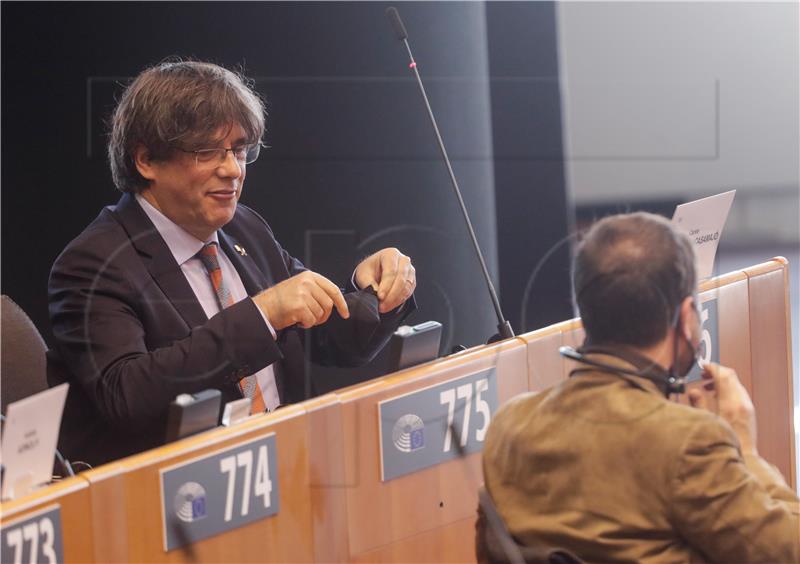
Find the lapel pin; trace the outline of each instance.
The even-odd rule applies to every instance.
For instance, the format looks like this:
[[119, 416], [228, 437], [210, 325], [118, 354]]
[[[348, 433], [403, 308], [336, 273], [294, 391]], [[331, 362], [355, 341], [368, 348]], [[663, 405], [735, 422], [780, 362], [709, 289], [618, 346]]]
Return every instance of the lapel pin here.
[[235, 244], [234, 247], [235, 251], [237, 252], [242, 256], [247, 256], [247, 253], [245, 249], [241, 246], [237, 244]]

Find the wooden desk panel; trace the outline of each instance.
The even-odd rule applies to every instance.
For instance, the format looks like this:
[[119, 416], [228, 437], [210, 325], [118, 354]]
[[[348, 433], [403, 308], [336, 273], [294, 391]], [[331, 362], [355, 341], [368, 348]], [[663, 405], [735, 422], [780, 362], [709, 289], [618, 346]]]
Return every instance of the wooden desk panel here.
[[[96, 562], [128, 562], [129, 555], [127, 532], [127, 501], [124, 483], [124, 467], [118, 463], [112, 463], [79, 474], [90, 483], [89, 492], [93, 530], [103, 533], [96, 535], [94, 554]], [[154, 514], [154, 518], [158, 518], [158, 514]]]
[[747, 270], [750, 302], [749, 308], [751, 331], [752, 396], [757, 415], [758, 429], [758, 449], [760, 454], [779, 469], [789, 483], [796, 489], [795, 452], [794, 435], [792, 431], [793, 393], [791, 350], [791, 331], [788, 294], [788, 270], [785, 259], [780, 259]]
[[476, 516], [461, 519], [450, 524], [428, 531], [423, 532], [413, 536], [361, 554], [351, 561], [364, 563], [387, 562], [411, 562], [416, 563], [429, 562], [433, 563], [444, 562], [462, 563], [475, 562], [475, 528]]
[[7, 523], [13, 523], [41, 510], [47, 509], [56, 505], [60, 506], [64, 558], [66, 563], [77, 562], [90, 562], [95, 560], [94, 542], [96, 533], [102, 534], [103, 530], [93, 527], [88, 481], [76, 476], [51, 485], [16, 500], [5, 502], [0, 505], [0, 526], [5, 528]]
[[[258, 416], [229, 429], [217, 429], [122, 461], [127, 514], [128, 560], [138, 562], [241, 562], [256, 561], [265, 562], [309, 561], [314, 559], [314, 547], [308, 467], [308, 421], [303, 407], [295, 405], [284, 408], [275, 413]], [[274, 431], [276, 435], [280, 496], [280, 510], [278, 514], [165, 553], [163, 548], [160, 483], [159, 469], [215, 452], [265, 435]]]
[[721, 364], [734, 369], [748, 392], [752, 394], [752, 362], [750, 346], [751, 338], [749, 307], [749, 288], [747, 280], [743, 279], [716, 288], [708, 290], [701, 295], [701, 303], [706, 296], [713, 296], [717, 297], [719, 323], [718, 328], [719, 356]]
[[350, 486], [346, 481], [344, 461], [345, 442], [349, 438], [342, 433], [342, 408], [337, 396], [333, 394], [327, 394], [303, 403], [308, 419], [309, 469], [309, 480], [314, 536], [314, 559], [319, 562], [341, 562], [347, 560], [349, 553], [347, 526], [346, 488]]
[[[474, 515], [477, 505], [477, 489], [482, 480], [480, 454], [476, 453], [385, 482], [381, 482], [378, 419], [378, 402], [489, 368], [497, 368], [499, 404], [527, 390], [527, 368], [525, 344], [516, 339], [498, 345], [482, 348], [473, 354], [463, 355], [427, 364], [419, 370], [411, 369], [386, 378], [362, 389], [353, 390], [341, 394], [345, 456], [349, 545], [351, 558], [361, 559], [377, 550], [388, 550], [397, 561], [413, 561], [417, 550], [413, 538], [423, 533], [438, 530]], [[428, 554], [431, 560], [442, 561], [460, 558], [464, 550], [457, 544], [440, 544]]]
[[563, 359], [558, 353], [558, 348], [564, 344], [560, 324], [526, 334], [519, 337], [526, 343], [528, 371], [528, 390], [538, 392], [558, 384], [563, 378]]

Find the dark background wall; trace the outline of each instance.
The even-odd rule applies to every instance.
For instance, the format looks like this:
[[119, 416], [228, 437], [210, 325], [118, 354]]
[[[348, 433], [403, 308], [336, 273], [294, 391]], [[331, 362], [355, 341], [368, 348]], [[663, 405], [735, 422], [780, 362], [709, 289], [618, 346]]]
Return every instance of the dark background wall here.
[[516, 328], [530, 330], [571, 317], [569, 271], [571, 218], [574, 212], [569, 208], [565, 182], [555, 5], [548, 2], [487, 2], [486, 9], [489, 36], [495, 184], [498, 225], [498, 257], [501, 268], [501, 291], [504, 309]]
[[[2, 3], [2, 292], [16, 299], [48, 337], [46, 290], [49, 268], [59, 251], [105, 206], [119, 199], [105, 161], [105, 122], [124, 83], [143, 68], [172, 55], [210, 60], [230, 67], [240, 65], [268, 101], [268, 150], [249, 170], [242, 201], [264, 214], [285, 247], [313, 268], [339, 281], [367, 253], [392, 244], [412, 256], [418, 269], [420, 310], [411, 321], [435, 319], [445, 323], [444, 350], [454, 344], [477, 345], [495, 331], [494, 315], [415, 85], [408, 72], [405, 50], [393, 36], [384, 15], [386, 3], [6, 3]], [[569, 317], [568, 247], [562, 244], [569, 226], [564, 184], [554, 5], [547, 3], [404, 3], [399, 4], [433, 106], [504, 307], [518, 333]]]

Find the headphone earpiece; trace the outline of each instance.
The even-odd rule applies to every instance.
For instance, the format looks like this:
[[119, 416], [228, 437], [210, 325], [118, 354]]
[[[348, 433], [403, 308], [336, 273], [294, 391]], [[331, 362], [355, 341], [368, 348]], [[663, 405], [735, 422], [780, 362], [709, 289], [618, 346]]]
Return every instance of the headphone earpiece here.
[[[577, 350], [568, 346], [559, 347], [559, 353], [564, 357], [586, 365], [601, 369], [605, 372], [617, 375], [624, 378], [624, 375], [636, 376], [652, 381], [668, 397], [673, 394], [681, 394], [685, 392], [685, 382], [683, 378], [677, 377], [671, 372], [666, 372], [655, 365], [650, 361], [632, 353], [604, 347], [587, 347]], [[637, 370], [632, 370], [607, 364], [587, 357], [586, 355], [591, 353], [613, 356], [625, 361], [637, 367]]]

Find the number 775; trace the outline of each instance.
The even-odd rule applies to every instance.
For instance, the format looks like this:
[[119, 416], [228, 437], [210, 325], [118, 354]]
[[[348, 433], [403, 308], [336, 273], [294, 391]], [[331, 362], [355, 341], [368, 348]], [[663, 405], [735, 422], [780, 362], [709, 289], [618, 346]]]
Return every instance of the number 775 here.
[[[449, 452], [452, 446], [452, 433], [455, 410], [456, 400], [464, 400], [463, 419], [460, 431], [460, 446], [464, 447], [468, 444], [470, 416], [473, 402], [473, 383], [467, 383], [454, 388], [443, 390], [440, 394], [440, 403], [448, 406], [447, 425], [443, 448], [443, 452]], [[483, 424], [480, 429], [476, 429], [475, 439], [482, 443], [491, 419], [490, 405], [481, 396], [482, 392], [488, 391], [489, 384], [486, 378], [478, 380], [474, 383], [475, 411], [483, 416]]]

